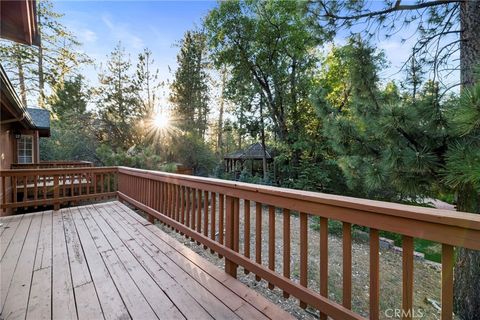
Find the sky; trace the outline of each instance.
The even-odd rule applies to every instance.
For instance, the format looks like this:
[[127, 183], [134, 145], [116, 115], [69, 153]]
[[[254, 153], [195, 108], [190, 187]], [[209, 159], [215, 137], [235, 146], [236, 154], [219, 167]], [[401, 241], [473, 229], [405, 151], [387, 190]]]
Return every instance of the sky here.
[[[162, 81], [171, 80], [176, 68], [176, 56], [179, 49], [176, 45], [182, 38], [185, 32], [201, 25], [203, 19], [211, 9], [217, 7], [217, 2], [201, 0], [193, 1], [164, 1], [160, 0], [146, 1], [127, 1], [123, 0], [109, 1], [53, 0], [55, 11], [63, 14], [62, 22], [71, 32], [75, 34], [83, 45], [79, 49], [95, 61], [94, 65], [84, 66], [80, 72], [86, 79], [89, 85], [94, 86], [98, 85], [98, 73], [107, 60], [108, 55], [120, 40], [125, 48], [134, 66], [139, 53], [146, 47], [151, 50]], [[387, 40], [379, 38], [374, 42], [379, 49], [384, 50], [386, 57], [390, 64], [380, 75], [383, 80], [401, 80], [405, 74], [399, 70], [411, 52], [411, 48], [416, 39], [415, 36], [402, 44], [400, 40], [411, 31], [402, 29], [402, 33]], [[335, 40], [337, 44], [345, 43], [347, 32], [338, 34]], [[162, 103], [167, 105], [168, 86], [165, 86], [161, 95]]]
[[[81, 71], [91, 86], [98, 84], [98, 72], [107, 59], [107, 57], [119, 41], [129, 55], [134, 67], [138, 54], [147, 46], [152, 52], [161, 80], [171, 79], [176, 68], [177, 43], [181, 40], [185, 32], [199, 26], [209, 10], [215, 7], [217, 3], [213, 1], [54, 1], [54, 7], [57, 12], [63, 13], [62, 23], [77, 36], [82, 45], [80, 49], [95, 61], [95, 65], [84, 67]], [[169, 94], [165, 90], [161, 93], [164, 97]]]

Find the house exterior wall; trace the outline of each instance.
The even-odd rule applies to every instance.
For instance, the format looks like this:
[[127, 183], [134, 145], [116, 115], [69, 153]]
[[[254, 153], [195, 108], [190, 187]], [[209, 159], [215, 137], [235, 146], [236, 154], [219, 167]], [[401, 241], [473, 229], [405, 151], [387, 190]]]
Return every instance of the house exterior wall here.
[[[14, 150], [15, 144], [15, 139], [12, 133], [12, 126], [8, 124], [0, 125], [0, 170], [9, 169], [11, 165], [15, 160], [15, 154]], [[3, 201], [4, 197], [10, 198], [12, 190], [11, 185], [9, 180], [5, 180], [6, 188], [6, 194], [3, 194], [2, 188], [0, 188], [0, 201]], [[11, 210], [6, 212], [0, 212], [0, 216], [5, 215], [11, 214]]]
[[[5, 124], [0, 126], [0, 170], [4, 170], [12, 168], [10, 164], [17, 163], [17, 142], [13, 133], [15, 123], [11, 123], [9, 124]], [[33, 136], [33, 159], [34, 163], [39, 163], [39, 134], [38, 130], [27, 130], [23, 129], [18, 131], [22, 133], [21, 134]], [[0, 204], [3, 200], [3, 197], [6, 196], [8, 199], [12, 197], [12, 190], [11, 181], [8, 179], [5, 181], [6, 191], [5, 195], [2, 192], [2, 188], [0, 188]], [[0, 212], [0, 216], [9, 215], [11, 214], [11, 210], [4, 212]]]

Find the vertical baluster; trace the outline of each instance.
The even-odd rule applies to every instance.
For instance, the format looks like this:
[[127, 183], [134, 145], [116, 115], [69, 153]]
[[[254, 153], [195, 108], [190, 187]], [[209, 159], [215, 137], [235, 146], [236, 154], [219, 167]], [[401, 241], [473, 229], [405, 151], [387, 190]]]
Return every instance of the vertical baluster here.
[[233, 248], [236, 252], [239, 252], [239, 236], [240, 231], [239, 210], [239, 202], [240, 202], [239, 198], [233, 198], [233, 235], [234, 239]]
[[[228, 196], [226, 198], [226, 213], [225, 222], [226, 226], [225, 231], [225, 245], [229, 248], [235, 250], [235, 233], [234, 216], [235, 198]], [[225, 259], [225, 272], [226, 272], [233, 277], [237, 277], [237, 265], [233, 262], [226, 258]]]
[[[208, 211], [209, 203], [209, 192], [206, 190], [204, 190], [204, 213], [203, 211], [204, 216], [204, 220], [203, 233], [205, 237], [208, 237], [209, 221], [209, 215]], [[204, 249], [208, 248], [206, 247], [208, 246], [204, 245]]]
[[[328, 219], [320, 216], [320, 294], [323, 296], [328, 298]], [[327, 320], [327, 315], [323, 313], [320, 313], [320, 320]]]
[[451, 320], [453, 317], [453, 275], [454, 255], [454, 251], [453, 246], [444, 244], [442, 244], [442, 254], [441, 259], [442, 267], [441, 280], [442, 284], [441, 291], [441, 304], [442, 308], [441, 313], [442, 314], [441, 319], [444, 320]]
[[175, 219], [175, 213], [176, 197], [175, 188], [175, 184], [170, 184], [171, 203], [170, 212], [170, 216], [174, 221]]
[[16, 203], [17, 201], [17, 177], [15, 176], [12, 177], [13, 193], [13, 203]]
[[6, 212], [7, 197], [6, 188], [6, 182], [7, 176], [5, 175], [6, 176], [1, 176], [2, 182], [2, 209], [2, 213]]
[[[302, 212], [300, 214], [300, 285], [307, 287], [308, 281], [307, 283], [308, 271], [308, 217], [306, 213]], [[300, 308], [306, 308], [307, 304], [300, 300]]]
[[79, 195], [82, 195], [82, 189], [83, 185], [82, 183], [83, 177], [83, 173], [79, 173], [78, 176], [79, 193]]
[[164, 205], [163, 214], [167, 216], [168, 216], [168, 206], [169, 200], [168, 187], [168, 183], [166, 182], [163, 183], [164, 202], [163, 207]]
[[101, 185], [101, 193], [104, 193], [104, 173], [99, 174], [101, 175], [101, 183], [100, 181]]
[[62, 179], [62, 187], [63, 191], [62, 191], [64, 199], [67, 195], [66, 190], [66, 183], [65, 185], [66, 179], [66, 174], [63, 174]]
[[47, 179], [45, 175], [43, 175], [43, 197], [44, 201], [43, 203], [44, 207], [46, 205], [47, 193]]
[[111, 192], [111, 174], [109, 173], [108, 172], [106, 177], [107, 179], [107, 192]]
[[402, 236], [402, 273], [403, 271], [402, 306], [403, 310], [402, 317], [404, 319], [412, 319], [412, 314], [413, 296], [414, 270], [413, 259], [414, 245], [413, 238], [408, 236]]
[[[216, 193], [212, 192], [211, 195], [211, 208], [210, 231], [210, 238], [214, 241], [215, 241], [216, 227]], [[214, 253], [213, 249], [212, 249], [209, 251], [213, 254]]]
[[88, 172], [85, 173], [86, 181], [86, 194], [89, 195], [90, 193], [90, 176]]
[[370, 229], [370, 319], [374, 320], [379, 319], [379, 231], [376, 229]]
[[[192, 197], [191, 216], [191, 228], [194, 232], [196, 228], [196, 218], [195, 220], [196, 214], [197, 197], [197, 193], [196, 189], [192, 188]], [[191, 238], [192, 241], [195, 241], [193, 240], [195, 239]]]
[[53, 190], [54, 206], [54, 210], [58, 210], [60, 209], [59, 194], [59, 175], [57, 174], [54, 175]]
[[[219, 238], [219, 242], [220, 244], [224, 244], [224, 214], [225, 210], [224, 201], [224, 196], [223, 194], [219, 194], [219, 210], [218, 208], [219, 215], [218, 226]], [[222, 255], [219, 254], [219, 257], [222, 258]]]
[[[199, 233], [201, 233], [201, 224], [202, 204], [202, 190], [198, 189], [197, 192], [197, 212], [196, 227], [197, 225], [196, 231]], [[197, 244], [199, 244], [198, 241]]]
[[343, 240], [342, 239], [343, 253], [343, 306], [346, 308], [351, 309], [351, 303], [352, 281], [352, 248], [351, 227], [350, 223], [343, 222], [342, 230], [343, 230], [342, 234]]
[[[262, 264], [262, 204], [258, 202], [256, 202], [256, 213], [255, 240], [255, 247], [256, 263], [261, 264]], [[260, 277], [256, 275], [255, 278], [258, 281], [260, 281]]]
[[185, 191], [186, 207], [186, 214], [185, 219], [186, 217], [185, 223], [188, 228], [190, 228], [190, 214], [191, 200], [190, 191], [190, 187], [186, 187]]
[[[33, 196], [34, 198], [35, 204], [34, 208], [36, 209], [37, 208], [38, 194], [38, 182], [39, 176], [37, 175], [35, 175], [33, 180], [34, 186]], [[4, 179], [5, 181], [5, 178]]]
[[181, 186], [179, 185], [177, 185], [176, 188], [177, 201], [176, 202], [177, 206], [176, 213], [176, 219], [179, 223], [181, 220]]
[[[290, 232], [290, 209], [283, 209], [283, 272], [283, 276], [290, 279], [290, 262], [291, 256], [290, 249], [291, 251], [290, 245], [291, 241]], [[289, 294], [285, 291], [283, 291], [283, 297], [288, 299]]]
[[[245, 257], [250, 258], [250, 206], [250, 201], [245, 199], [244, 202], [244, 253]], [[249, 270], [245, 269], [244, 268], [245, 274], [249, 274]]]
[[[268, 244], [269, 248], [268, 253], [269, 267], [270, 270], [275, 271], [275, 207], [270, 205], [269, 208], [269, 239]], [[269, 283], [268, 286], [269, 289], [273, 289], [274, 287], [273, 283]]]
[[185, 225], [185, 190], [184, 186], [179, 186], [180, 194], [180, 223], [183, 225]]
[[70, 195], [71, 197], [75, 196], [74, 187], [74, 174], [72, 173], [71, 172], [69, 176], [70, 188]]
[[[96, 194], [97, 192], [97, 175], [95, 172], [93, 175], [93, 193]], [[130, 185], [126, 183], [124, 184], [123, 185], [123, 186], [128, 188], [129, 186]]]
[[27, 184], [28, 180], [27, 182], [27, 176], [24, 176], [23, 179], [24, 190], [23, 191], [24, 195], [23, 193], [23, 202], [26, 202], [27, 200], [28, 195]]

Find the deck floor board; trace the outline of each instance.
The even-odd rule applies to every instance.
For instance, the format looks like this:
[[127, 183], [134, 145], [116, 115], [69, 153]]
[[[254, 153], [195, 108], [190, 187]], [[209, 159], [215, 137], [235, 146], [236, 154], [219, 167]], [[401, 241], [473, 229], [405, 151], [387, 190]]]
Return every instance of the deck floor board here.
[[0, 318], [10, 319], [205, 319], [289, 319], [290, 315], [191, 251], [121, 203], [113, 201], [104, 203], [22, 215], [0, 219], [1, 269]]

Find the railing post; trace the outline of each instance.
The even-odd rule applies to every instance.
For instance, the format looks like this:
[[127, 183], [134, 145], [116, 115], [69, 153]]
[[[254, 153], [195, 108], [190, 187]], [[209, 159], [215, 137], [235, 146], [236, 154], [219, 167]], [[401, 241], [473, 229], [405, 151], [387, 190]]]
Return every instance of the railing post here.
[[[225, 243], [226, 247], [231, 248], [229, 249], [235, 250], [235, 240], [234, 205], [235, 199], [230, 196], [226, 196], [226, 206], [225, 229]], [[232, 276], [236, 278], [238, 265], [233, 262], [226, 257], [225, 258], [225, 272]]]
[[54, 177], [54, 190], [53, 188], [54, 196], [54, 210], [56, 211], [60, 209], [59, 192], [59, 177], [60, 176], [56, 175]]

